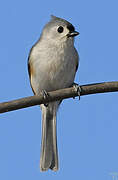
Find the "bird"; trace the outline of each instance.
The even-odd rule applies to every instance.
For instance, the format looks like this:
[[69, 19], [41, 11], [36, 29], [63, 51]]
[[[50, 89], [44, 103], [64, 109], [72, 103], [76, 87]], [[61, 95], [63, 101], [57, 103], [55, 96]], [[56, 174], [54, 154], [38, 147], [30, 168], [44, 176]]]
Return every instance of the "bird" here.
[[[74, 45], [75, 36], [79, 35], [79, 31], [75, 31], [75, 27], [71, 23], [64, 19], [51, 15], [51, 19], [44, 27], [38, 40], [32, 47], [29, 54], [28, 61], [28, 66], [29, 76], [31, 87], [33, 91], [34, 95], [40, 95], [41, 91], [44, 95], [44, 97], [48, 96], [48, 92], [57, 90], [70, 87], [73, 85], [74, 81], [75, 75], [77, 71], [79, 63], [79, 56], [77, 51]], [[42, 137], [41, 144], [40, 167], [40, 171], [45, 171], [49, 170], [57, 171], [59, 168], [58, 158], [57, 139], [57, 129], [56, 125], [57, 113], [60, 103], [61, 105], [61, 100], [59, 101], [50, 102], [47, 104], [41, 104], [40, 106], [42, 113]]]

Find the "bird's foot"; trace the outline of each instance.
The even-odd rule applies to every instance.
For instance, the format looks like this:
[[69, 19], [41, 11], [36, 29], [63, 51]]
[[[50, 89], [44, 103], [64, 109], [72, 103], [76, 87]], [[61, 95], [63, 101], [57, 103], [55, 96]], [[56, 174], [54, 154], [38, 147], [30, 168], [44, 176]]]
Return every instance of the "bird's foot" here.
[[[79, 101], [80, 99], [81, 91], [81, 87], [76, 83], [72, 83], [74, 84], [72, 86], [76, 89], [74, 90], [78, 93]], [[75, 97], [74, 96], [74, 98], [75, 98]]]
[[[42, 92], [44, 99], [47, 99], [49, 96], [48, 92], [46, 90], [42, 90]], [[44, 106], [47, 107], [48, 107], [48, 103], [45, 103]]]

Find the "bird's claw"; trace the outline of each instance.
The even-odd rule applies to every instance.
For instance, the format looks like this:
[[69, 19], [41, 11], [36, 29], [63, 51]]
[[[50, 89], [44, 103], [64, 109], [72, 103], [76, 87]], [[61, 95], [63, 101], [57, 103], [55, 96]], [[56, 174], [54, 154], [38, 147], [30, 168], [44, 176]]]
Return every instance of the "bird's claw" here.
[[[49, 96], [48, 92], [46, 90], [42, 90], [42, 92], [44, 99], [47, 99]], [[47, 107], [48, 107], [48, 103], [43, 104]]]
[[[75, 90], [78, 94], [79, 100], [80, 100], [81, 91], [81, 87], [76, 83], [74, 83], [73, 86]], [[74, 98], [75, 98], [75, 97], [74, 96]]]

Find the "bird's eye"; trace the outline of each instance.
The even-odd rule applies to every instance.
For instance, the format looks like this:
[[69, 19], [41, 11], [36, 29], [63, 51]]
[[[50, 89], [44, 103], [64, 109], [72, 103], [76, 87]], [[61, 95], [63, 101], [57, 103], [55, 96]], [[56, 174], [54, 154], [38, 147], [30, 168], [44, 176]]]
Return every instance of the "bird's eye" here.
[[59, 33], [62, 33], [64, 29], [62, 26], [59, 26], [57, 30]]

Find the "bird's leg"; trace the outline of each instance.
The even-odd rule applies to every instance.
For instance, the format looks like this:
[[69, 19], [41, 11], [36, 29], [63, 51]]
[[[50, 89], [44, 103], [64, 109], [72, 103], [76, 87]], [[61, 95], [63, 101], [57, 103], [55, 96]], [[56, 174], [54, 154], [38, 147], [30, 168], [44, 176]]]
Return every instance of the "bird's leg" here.
[[[44, 99], [47, 99], [49, 96], [48, 92], [46, 90], [42, 90], [42, 92]], [[43, 104], [46, 106], [44, 107], [48, 107], [48, 103]]]
[[[79, 98], [80, 101], [81, 88], [77, 83], [73, 83], [73, 85], [72, 85], [75, 89], [75, 91], [77, 91]], [[75, 98], [75, 97], [74, 96], [74, 98]]]

